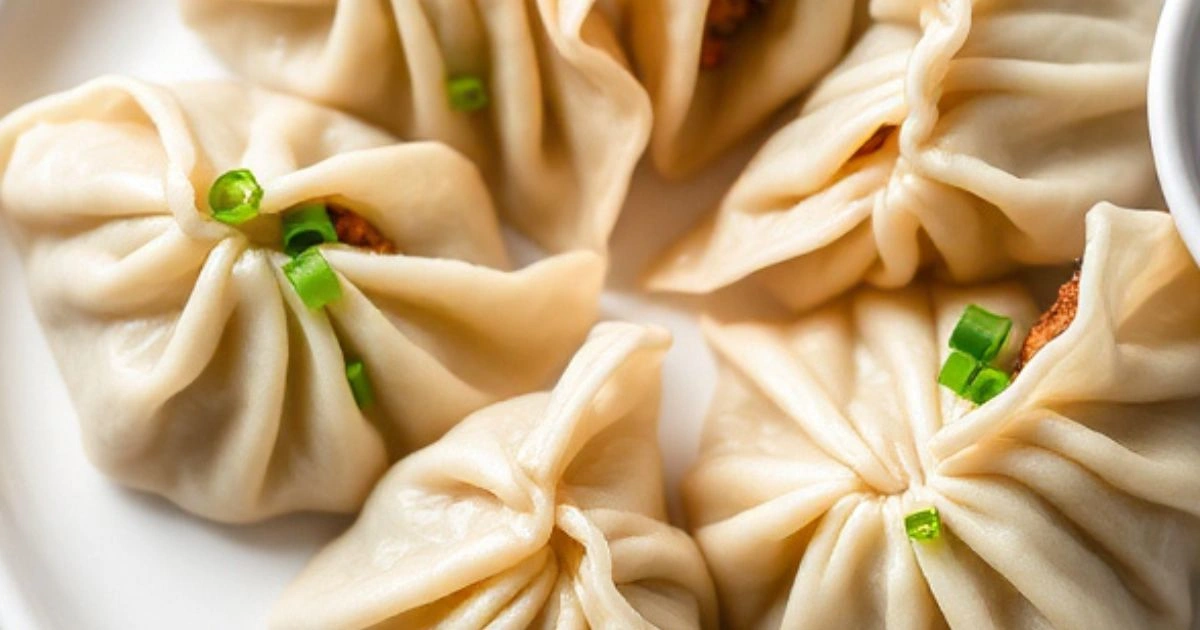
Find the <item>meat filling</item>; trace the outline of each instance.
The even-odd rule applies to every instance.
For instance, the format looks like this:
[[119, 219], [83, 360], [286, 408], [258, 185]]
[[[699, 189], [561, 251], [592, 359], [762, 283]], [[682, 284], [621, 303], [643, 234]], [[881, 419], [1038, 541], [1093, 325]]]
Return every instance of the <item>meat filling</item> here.
[[398, 251], [395, 245], [387, 238], [371, 223], [353, 211], [330, 205], [327, 210], [338, 236], [339, 242], [356, 247], [366, 249], [379, 254], [394, 254]]
[[1053, 306], [1041, 316], [1028, 335], [1020, 352], [1014, 374], [1018, 373], [1049, 343], [1065, 332], [1074, 320], [1078, 311], [1080, 272], [1076, 271], [1072, 279], [1060, 287], [1057, 299]]
[[766, 9], [771, 0], [711, 0], [706, 15], [705, 30], [701, 53], [701, 69], [714, 69], [723, 64], [730, 54], [730, 42], [747, 20]]
[[881, 149], [896, 129], [894, 126], [882, 126], [865, 142], [860, 147], [852, 157], [854, 159], [864, 157], [873, 154]]

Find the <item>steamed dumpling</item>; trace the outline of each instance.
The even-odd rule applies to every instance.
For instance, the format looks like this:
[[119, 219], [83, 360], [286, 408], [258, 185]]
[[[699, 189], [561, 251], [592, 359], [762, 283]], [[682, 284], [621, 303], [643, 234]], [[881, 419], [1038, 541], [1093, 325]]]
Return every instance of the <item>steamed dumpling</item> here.
[[[949, 334], [967, 303], [1010, 316], [1021, 340], [1038, 313], [1028, 291], [1015, 284], [957, 288], [935, 284], [890, 291], [863, 289], [790, 323], [709, 323], [708, 334], [723, 362], [722, 374], [698, 463], [684, 485], [691, 525], [713, 573], [729, 628], [1077, 628], [1082, 629], [1191, 628], [1199, 604], [1189, 591], [1200, 573], [1200, 274], [1165, 214], [1100, 207], [1090, 213], [1076, 312], [1065, 332], [1040, 349], [1003, 394], [976, 408], [937, 384]], [[929, 505], [941, 512], [942, 536], [926, 542], [909, 541], [904, 516]]]
[[788, 102], [809, 88], [842, 57], [848, 40], [856, 1], [848, 0], [621, 0], [621, 23], [627, 24], [629, 44], [634, 65], [652, 100], [655, 112], [651, 151], [658, 170], [673, 176], [685, 175], [710, 162]]
[[912, 2], [876, 0], [870, 4], [875, 23], [809, 99], [799, 117], [769, 140], [715, 212], [664, 257], [649, 283], [655, 289], [695, 293], [710, 292], [748, 278], [794, 309], [807, 308], [864, 281], [883, 288], [907, 284], [922, 266], [933, 265], [958, 282], [997, 278], [1020, 265], [1056, 264], [1072, 260], [1082, 252], [1084, 213], [1100, 200], [1142, 208], [1160, 204], [1148, 139], [1145, 104], [1148, 59], [1160, 4], [1158, 0], [1024, 0]]
[[[122, 483], [167, 497], [191, 512], [222, 521], [252, 521], [295, 510], [356, 511], [390, 460], [435, 440], [466, 414], [516, 393], [538, 390], [561, 368], [594, 320], [604, 263], [592, 252], [562, 255], [510, 272], [487, 190], [473, 165], [454, 151], [436, 143], [395, 144], [393, 138], [344, 115], [287, 97], [222, 82], [165, 88], [109, 77], [25, 107], [0, 123], [0, 208], [23, 255], [33, 302], [77, 409], [87, 452], [98, 467]], [[399, 253], [385, 256], [339, 243], [320, 248], [340, 281], [343, 297], [323, 310], [307, 309], [281, 270], [289, 258], [280, 252], [277, 213], [310, 200], [329, 200], [353, 209], [360, 220], [385, 236]], [[265, 190], [261, 218], [238, 229], [215, 221], [207, 214], [206, 192], [218, 174], [240, 167], [252, 168]], [[375, 404], [360, 412], [347, 382], [346, 362], [362, 360], [375, 389]]]
[[[580, 247], [603, 250], [627, 191], [629, 179], [648, 139], [651, 114], [648, 98], [628, 70], [609, 20], [587, 0], [180, 0], [187, 20], [234, 69], [267, 85], [348, 110], [409, 139], [435, 139], [455, 147], [480, 166], [506, 218], [545, 247], [557, 251]], [[489, 103], [475, 112], [453, 110], [447, 94], [447, 80], [467, 76], [481, 78]]]
[[527, 395], [496, 404], [468, 417], [441, 440], [399, 462], [375, 489], [357, 523], [316, 557], [275, 605], [272, 628], [338, 630], [367, 628], [546, 629], [597, 628], [715, 628], [715, 600], [703, 560], [692, 539], [666, 523], [661, 462], [657, 441], [661, 362], [671, 340], [665, 331], [609, 322], [596, 327], [552, 392]]

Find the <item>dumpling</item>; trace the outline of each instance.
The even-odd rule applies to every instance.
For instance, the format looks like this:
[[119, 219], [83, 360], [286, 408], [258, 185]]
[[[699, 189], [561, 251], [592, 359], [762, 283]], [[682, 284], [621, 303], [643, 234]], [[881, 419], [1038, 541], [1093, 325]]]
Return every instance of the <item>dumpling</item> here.
[[[107, 77], [22, 108], [0, 123], [0, 208], [23, 255], [33, 302], [79, 414], [86, 451], [97, 466], [123, 484], [165, 496], [191, 512], [220, 521], [253, 521], [296, 510], [356, 511], [391, 460], [435, 440], [466, 414], [514, 394], [538, 390], [558, 373], [594, 321], [605, 263], [591, 251], [559, 255], [518, 271], [510, 271], [489, 196], [475, 168], [455, 151], [435, 143], [396, 144], [392, 137], [338, 113], [296, 99], [227, 83], [206, 83], [167, 88]], [[289, 257], [280, 251], [280, 231], [295, 206], [326, 203], [343, 243], [322, 245], [301, 257], [322, 274], [298, 275], [299, 282], [318, 281], [315, 294], [293, 290]], [[261, 184], [261, 217], [237, 227], [212, 219], [205, 198], [218, 174], [242, 167], [249, 168]], [[308, 308], [305, 300], [331, 287], [342, 295], [324, 308]]]
[[[712, 571], [729, 628], [1170, 628], [1191, 629], [1199, 601], [1189, 592], [1200, 572], [1200, 274], [1165, 213], [1136, 212], [1105, 205], [1090, 212], [1082, 271], [1036, 330], [1062, 330], [1026, 363], [1006, 391], [976, 407], [937, 384], [949, 334], [968, 303], [1012, 318], [1014, 340], [1024, 339], [1038, 313], [1029, 291], [1014, 283], [966, 288], [927, 283], [893, 291], [865, 288], [787, 324], [709, 322], [707, 333], [723, 362], [721, 381], [705, 432], [700, 459], [685, 481], [685, 500], [691, 525]], [[907, 518], [914, 514], [913, 540], [909, 540]]]
[[712, 161], [792, 99], [807, 90], [844, 55], [857, 2], [845, 0], [620, 0], [622, 11], [618, 21], [627, 28], [630, 52], [634, 65], [653, 102], [655, 117], [650, 149], [658, 170], [670, 176], [684, 176]]
[[683, 532], [667, 525], [657, 433], [661, 364], [671, 340], [664, 330], [621, 323], [597, 325], [553, 391], [512, 398], [471, 415], [436, 443], [396, 464], [374, 491], [355, 525], [314, 558], [274, 607], [270, 626], [281, 629], [440, 628], [543, 629], [598, 628], [715, 628], [716, 608], [711, 582], [696, 544]]
[[962, 283], [999, 278], [1021, 265], [1062, 264], [1075, 258], [1083, 251], [1083, 214], [1101, 200], [1134, 207], [1157, 207], [1161, 202], [1152, 163], [1145, 112], [1148, 58], [1161, 1], [1149, 0], [1028, 0], [911, 2], [876, 0], [870, 4], [874, 23], [843, 62], [818, 87], [796, 119], [769, 140], [723, 200], [717, 212], [665, 254], [648, 282], [654, 290], [708, 293], [746, 279], [793, 309], [805, 309], [865, 281], [885, 289], [904, 285], [924, 266], [938, 265], [942, 274]]
[[553, 252], [581, 247], [603, 250], [623, 202], [633, 170], [648, 141], [651, 116], [650, 101], [628, 69], [610, 21], [594, 5], [596, 0], [431, 0], [180, 0], [186, 19], [233, 68], [256, 81], [350, 111], [407, 139], [434, 139], [453, 146], [479, 165], [497, 198], [502, 213], [515, 226]]

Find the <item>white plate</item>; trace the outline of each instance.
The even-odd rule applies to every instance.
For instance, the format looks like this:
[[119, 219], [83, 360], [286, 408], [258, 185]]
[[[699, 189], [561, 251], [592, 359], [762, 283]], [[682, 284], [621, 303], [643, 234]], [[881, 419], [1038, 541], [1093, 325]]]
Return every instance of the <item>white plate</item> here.
[[[57, 629], [70, 630], [195, 630], [259, 628], [274, 597], [314, 551], [350, 521], [339, 517], [300, 516], [251, 527], [219, 527], [185, 515], [165, 501], [120, 489], [96, 473], [85, 460], [73, 411], [26, 297], [23, 277], [11, 243], [0, 227], [0, 628], [7, 630]], [[0, 114], [34, 97], [64, 89], [103, 73], [125, 73], [153, 80], [166, 81], [224, 76], [224, 72], [177, 19], [174, 0], [0, 0]], [[677, 342], [666, 364], [662, 439], [672, 489], [697, 448], [699, 430], [715, 376], [714, 362], [702, 342], [692, 314], [668, 301], [648, 299], [634, 290], [638, 274], [650, 256], [712, 205], [750, 155], [753, 142], [689, 186], [668, 186], [645, 172], [640, 173], [614, 240], [614, 268], [605, 306], [608, 317], [660, 323], [674, 330]]]

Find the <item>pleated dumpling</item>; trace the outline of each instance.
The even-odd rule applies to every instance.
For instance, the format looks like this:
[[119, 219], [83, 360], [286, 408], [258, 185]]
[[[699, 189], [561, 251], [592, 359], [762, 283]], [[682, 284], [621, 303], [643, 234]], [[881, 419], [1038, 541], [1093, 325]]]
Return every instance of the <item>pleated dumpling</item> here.
[[[1198, 603], [1189, 591], [1200, 570], [1200, 274], [1165, 214], [1100, 207], [1090, 212], [1082, 270], [1026, 342], [1024, 350], [1040, 349], [1000, 395], [976, 407], [937, 384], [951, 331], [968, 303], [1014, 319], [1013, 340], [1024, 339], [1038, 313], [1030, 293], [1017, 283], [968, 288], [923, 284], [899, 290], [862, 289], [790, 323], [710, 323], [707, 332], [724, 365], [698, 463], [684, 484], [690, 523], [712, 571], [730, 628], [1078, 628], [1082, 629], [1191, 628]], [[910, 541], [905, 517], [933, 507], [941, 518], [917, 523]]]
[[1161, 203], [1151, 157], [1145, 111], [1148, 58], [1161, 1], [1155, 0], [950, 0], [923, 2], [876, 0], [870, 4], [874, 22], [846, 58], [809, 98], [799, 117], [769, 140], [714, 213], [663, 257], [648, 283], [654, 289], [695, 293], [711, 292], [747, 278], [796, 310], [812, 306], [863, 281], [885, 288], [902, 286], [928, 265], [960, 283], [999, 278], [1019, 265], [1060, 264], [1080, 256], [1084, 242], [1083, 215], [1102, 200], [1133, 207], [1156, 207]]
[[632, 172], [646, 146], [652, 121], [649, 100], [628, 68], [609, 18], [589, 0], [180, 0], [186, 19], [235, 70], [258, 82], [350, 111], [405, 138], [438, 140], [453, 146], [479, 165], [497, 198], [503, 216], [553, 252], [580, 247], [602, 250], [622, 205]]
[[805, 92], [841, 58], [848, 43], [856, 1], [849, 0], [619, 0], [623, 11], [617, 22], [627, 27], [630, 55], [637, 73], [648, 91], [655, 111], [651, 150], [657, 169], [670, 176], [685, 176], [715, 159], [790, 101]]
[[[36, 310], [77, 409], [87, 452], [97, 466], [124, 484], [165, 496], [193, 513], [224, 521], [252, 521], [295, 510], [356, 511], [390, 460], [435, 440], [465, 415], [500, 399], [541, 388], [560, 370], [594, 321], [604, 262], [591, 251], [565, 254], [510, 272], [489, 195], [474, 166], [456, 152], [437, 143], [398, 144], [388, 135], [335, 112], [296, 99], [221, 82], [166, 88], [109, 77], [22, 108], [0, 123], [0, 208], [22, 253]], [[281, 215], [310, 202], [324, 202], [336, 217], [340, 243], [321, 245], [306, 258], [321, 273], [301, 275], [281, 250]], [[254, 173], [262, 187], [261, 217], [237, 227], [213, 220], [205, 197], [218, 175], [244, 166]], [[324, 308], [309, 308], [286, 270], [326, 288], [341, 292]], [[347, 371], [360, 361], [366, 375]]]
[[276, 603], [271, 622], [272, 628], [338, 630], [369, 628], [482, 628], [523, 630], [527, 628], [715, 628], [715, 597], [701, 554], [687, 534], [667, 524], [657, 432], [661, 363], [671, 340], [665, 330], [607, 322], [596, 327], [553, 391], [509, 399], [473, 414], [436, 443], [396, 464], [374, 491], [357, 522], [316, 557]]

